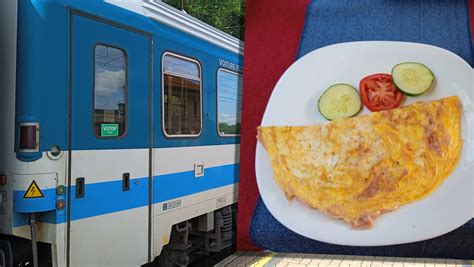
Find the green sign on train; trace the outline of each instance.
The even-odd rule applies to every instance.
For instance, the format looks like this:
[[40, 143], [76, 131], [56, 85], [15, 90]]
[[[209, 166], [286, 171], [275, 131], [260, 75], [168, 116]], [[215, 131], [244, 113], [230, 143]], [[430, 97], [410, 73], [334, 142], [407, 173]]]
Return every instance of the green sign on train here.
[[119, 130], [119, 124], [101, 124], [101, 136], [106, 137], [113, 137], [118, 136]]

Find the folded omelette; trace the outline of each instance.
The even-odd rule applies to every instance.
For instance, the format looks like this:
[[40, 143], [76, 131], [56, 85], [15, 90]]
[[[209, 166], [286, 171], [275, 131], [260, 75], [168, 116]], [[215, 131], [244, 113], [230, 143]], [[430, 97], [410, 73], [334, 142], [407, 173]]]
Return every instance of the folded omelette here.
[[351, 224], [353, 228], [364, 229], [372, 227], [376, 218], [385, 212], [392, 211], [403, 205], [420, 199], [430, 194], [444, 181], [457, 164], [462, 146], [460, 125], [461, 107], [458, 97], [454, 96], [430, 102], [421, 102], [398, 108], [345, 119], [339, 119], [325, 124], [306, 126], [258, 127], [258, 138], [265, 148], [269, 156], [273, 170], [274, 178], [289, 199], [296, 198], [313, 208]]

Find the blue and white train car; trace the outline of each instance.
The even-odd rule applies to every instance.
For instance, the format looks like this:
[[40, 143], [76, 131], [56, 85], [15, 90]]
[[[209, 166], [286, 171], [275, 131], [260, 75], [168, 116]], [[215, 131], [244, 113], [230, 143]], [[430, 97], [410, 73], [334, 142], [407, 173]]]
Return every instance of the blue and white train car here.
[[231, 243], [239, 172], [239, 147], [243, 46], [239, 40], [158, 1], [152, 0], [7, 0], [0, 2], [1, 37], [0, 144], [0, 265], [34, 262], [36, 245], [41, 265], [45, 263], [55, 266], [135, 266], [147, 263], [166, 252], [166, 259], [186, 263], [190, 251], [203, 254], [219, 250]]

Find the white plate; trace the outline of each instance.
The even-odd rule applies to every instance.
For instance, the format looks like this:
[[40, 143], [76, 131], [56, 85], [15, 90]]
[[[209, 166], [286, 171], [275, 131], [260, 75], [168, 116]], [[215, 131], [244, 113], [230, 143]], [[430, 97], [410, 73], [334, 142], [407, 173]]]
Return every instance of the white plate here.
[[[408, 97], [405, 101], [404, 105], [418, 101], [433, 100], [453, 95], [459, 95], [463, 103], [462, 136], [464, 143], [460, 161], [454, 171], [436, 191], [424, 199], [401, 207], [397, 210], [383, 215], [376, 220], [375, 227], [369, 230], [354, 230], [347, 224], [329, 217], [316, 210], [311, 209], [297, 200], [288, 202], [283, 193], [272, 177], [272, 169], [266, 152], [261, 144], [257, 142], [256, 155], [256, 169], [257, 183], [262, 199], [273, 216], [286, 227], [299, 234], [315, 240], [341, 245], [364, 246], [391, 245], [419, 241], [435, 237], [451, 231], [464, 224], [474, 216], [473, 149], [473, 135], [474, 129], [468, 130], [468, 123], [473, 129], [473, 69], [458, 56], [446, 50], [437, 47], [414, 43], [373, 41], [336, 44], [313, 51], [295, 62], [283, 75], [275, 87], [266, 109], [262, 122], [262, 126], [308, 125], [326, 122], [317, 110], [317, 101], [322, 92], [331, 85], [337, 83], [348, 83], [357, 88], [361, 78], [374, 73], [390, 73], [392, 67], [399, 63], [409, 61], [420, 62], [428, 66], [436, 76], [437, 82], [434, 89], [427, 94], [419, 97]], [[366, 107], [361, 114], [369, 113]]]

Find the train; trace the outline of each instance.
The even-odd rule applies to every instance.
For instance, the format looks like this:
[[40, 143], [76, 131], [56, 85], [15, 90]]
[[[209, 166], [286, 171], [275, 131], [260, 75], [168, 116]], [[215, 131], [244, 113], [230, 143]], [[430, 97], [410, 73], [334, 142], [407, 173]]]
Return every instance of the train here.
[[154, 262], [161, 266], [185, 266], [197, 255], [208, 255], [232, 246], [235, 240], [239, 162], [243, 60], [243, 42], [158, 0], [9, 0], [0, 2], [0, 67], [0, 202], [0, 266], [136, 266]]

